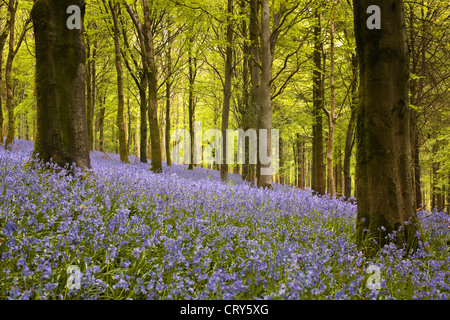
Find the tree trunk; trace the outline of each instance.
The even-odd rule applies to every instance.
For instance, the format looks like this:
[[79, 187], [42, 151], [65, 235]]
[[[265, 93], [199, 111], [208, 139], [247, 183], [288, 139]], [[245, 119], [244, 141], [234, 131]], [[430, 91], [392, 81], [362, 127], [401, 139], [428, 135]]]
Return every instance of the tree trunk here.
[[[346, 198], [350, 198], [352, 189], [351, 164], [351, 159], [354, 142], [354, 133], [356, 117], [356, 112], [357, 98], [356, 94], [357, 86], [357, 82], [355, 78], [351, 84], [351, 98], [350, 102], [351, 108], [351, 113], [349, 123], [347, 128], [345, 144], [343, 169], [344, 175], [344, 188], [343, 193]], [[356, 54], [352, 54], [352, 74], [356, 75], [358, 64], [358, 60]]]
[[224, 98], [223, 104], [222, 119], [222, 163], [220, 167], [220, 180], [226, 182], [230, 179], [228, 177], [228, 173], [227, 152], [234, 153], [234, 150], [228, 150], [227, 146], [228, 142], [227, 137], [227, 131], [229, 123], [229, 117], [231, 97], [231, 90], [233, 70], [233, 28], [232, 24], [233, 6], [233, 0], [228, 0], [228, 5], [227, 32], [225, 64], [225, 72], [223, 92]]
[[421, 188], [421, 174], [420, 159], [419, 136], [419, 129], [417, 123], [419, 114], [417, 111], [421, 102], [423, 93], [426, 63], [426, 54], [427, 50], [426, 45], [428, 42], [427, 27], [427, 21], [422, 7], [420, 21], [422, 21], [421, 40], [419, 44], [416, 43], [419, 28], [415, 26], [414, 9], [411, 3], [410, 6], [410, 24], [409, 28], [410, 32], [409, 41], [411, 53], [411, 72], [415, 75], [420, 76], [420, 79], [410, 79], [410, 91], [411, 103], [415, 109], [411, 110], [410, 114], [411, 136], [411, 151], [414, 164], [415, 195], [416, 199], [415, 207], [419, 208], [423, 206], [423, 202]]
[[[249, 105], [248, 117], [251, 121], [251, 127], [257, 129], [257, 119], [260, 111], [260, 107], [258, 99], [258, 95], [260, 90], [260, 79], [261, 77], [259, 65], [260, 61], [259, 36], [259, 5], [257, 0], [250, 0], [250, 7], [249, 32], [250, 43], [249, 50], [251, 57], [249, 60], [249, 66], [251, 78], [251, 92], [249, 95], [250, 100]], [[259, 160], [256, 165], [250, 165], [250, 172], [251, 186], [254, 187], [255, 183], [255, 179], [259, 182], [260, 174]], [[259, 147], [257, 147], [257, 160], [259, 157]], [[252, 144], [256, 142], [248, 142]]]
[[313, 57], [314, 62], [313, 81], [313, 106], [314, 114], [313, 137], [313, 152], [312, 175], [312, 190], [321, 195], [325, 195], [324, 167], [323, 160], [323, 140], [322, 117], [322, 103], [323, 105], [322, 96], [323, 88], [321, 72], [322, 66], [322, 61], [321, 54], [323, 45], [321, 41], [321, 21], [320, 14], [316, 10], [316, 18], [318, 22], [318, 25], [314, 27], [314, 43], [315, 41]]
[[297, 185], [300, 189], [304, 189], [305, 185], [304, 181], [305, 173], [304, 167], [305, 157], [304, 153], [305, 151], [305, 143], [299, 133], [298, 132], [296, 136], [297, 154]]
[[[357, 210], [356, 233], [357, 243], [367, 254], [373, 254], [383, 245], [390, 242], [387, 235], [401, 228], [396, 235], [397, 244], [407, 245], [407, 251], [416, 248], [418, 241], [416, 234], [418, 226], [416, 219], [413, 172], [410, 143], [409, 100], [409, 58], [403, 0], [394, 0], [389, 3], [380, 4], [382, 21], [382, 29], [368, 29], [366, 23], [368, 17], [366, 11], [372, 3], [368, 0], [354, 1], [354, 15], [356, 42], [360, 68], [360, 99], [357, 111], [357, 167], [356, 179], [358, 206]], [[377, 244], [372, 243], [372, 239], [376, 240]]]
[[[189, 159], [188, 170], [193, 170], [194, 166], [194, 131], [195, 111], [194, 88], [194, 84], [196, 76], [195, 68], [194, 64], [196, 64], [195, 58], [193, 57], [192, 48], [195, 37], [191, 34], [189, 37], [188, 59], [189, 79], [188, 107], [189, 126], [190, 142], [190, 152]], [[187, 150], [183, 152], [188, 152]]]
[[15, 107], [14, 103], [13, 82], [11, 74], [12, 69], [13, 61], [21, 45], [25, 36], [28, 24], [32, 20], [27, 20], [24, 25], [21, 33], [17, 42], [16, 47], [14, 47], [15, 43], [15, 25], [16, 15], [18, 4], [18, 0], [9, 0], [8, 8], [9, 18], [8, 24], [9, 36], [9, 49], [5, 69], [6, 98], [6, 102], [8, 114], [8, 130], [5, 144], [5, 148], [12, 145], [15, 135], [15, 118], [14, 111]]
[[[242, 76], [242, 95], [240, 112], [242, 117], [242, 129], [246, 131], [251, 128], [255, 130], [254, 120], [254, 116], [252, 116], [252, 105], [250, 104], [249, 87], [249, 71], [251, 68], [251, 61], [250, 54], [251, 56], [250, 46], [248, 42], [249, 39], [247, 23], [247, 19], [242, 19], [241, 26], [241, 34], [242, 38], [248, 40], [243, 43]], [[245, 150], [245, 162], [242, 166], [242, 179], [251, 182], [252, 180], [250, 167], [255, 165], [250, 163], [250, 155], [249, 151], [251, 140], [246, 138], [244, 142]], [[240, 0], [240, 13], [242, 16], [246, 15], [246, 0]]]
[[148, 88], [147, 79], [144, 72], [141, 77], [139, 90], [140, 100], [140, 163], [147, 163], [147, 123], [148, 119], [147, 118], [147, 86]]
[[102, 152], [104, 152], [104, 128], [105, 112], [106, 110], [104, 100], [101, 104], [99, 112], [99, 150]]
[[330, 74], [331, 96], [330, 110], [328, 111], [325, 107], [324, 109], [326, 114], [328, 118], [328, 127], [327, 152], [326, 151], [327, 165], [328, 191], [329, 195], [332, 196], [336, 193], [336, 185], [335, 176], [333, 170], [333, 150], [334, 136], [336, 124], [335, 105], [335, 94], [334, 65], [334, 52], [335, 48], [334, 37], [335, 30], [334, 11], [334, 4], [333, 6], [333, 11], [330, 23], [331, 28], [330, 29], [331, 44], [330, 47]]
[[129, 163], [129, 159], [128, 154], [125, 127], [124, 111], [125, 107], [124, 88], [124, 83], [121, 52], [120, 43], [120, 27], [118, 17], [119, 4], [115, 4], [113, 5], [111, 1], [108, 2], [113, 21], [114, 40], [115, 58], [115, 64], [117, 76], [118, 104], [117, 117], [117, 121], [119, 141], [119, 147], [120, 161], [122, 162]]
[[3, 82], [2, 70], [3, 62], [3, 56], [4, 46], [5, 46], [8, 35], [8, 24], [6, 24], [6, 25], [2, 32], [0, 36], [0, 145], [3, 145], [4, 141], [3, 125], [4, 121], [3, 112], [3, 92], [2, 94]]
[[[90, 167], [89, 148], [86, 115], [85, 84], [85, 47], [82, 30], [75, 29], [71, 30], [66, 27], [67, 13], [67, 3], [57, 0], [36, 0], [31, 13], [34, 26], [36, 53], [36, 84], [37, 106], [37, 135], [33, 155], [47, 163], [51, 159], [61, 167], [67, 164], [75, 164], [82, 169]], [[74, 1], [70, 2], [84, 9], [84, 4], [83, 0]]]
[[165, 127], [165, 144], [166, 162], [167, 166], [172, 166], [171, 159], [171, 143], [170, 145], [171, 137], [171, 120], [170, 116], [171, 104], [172, 77], [172, 59], [171, 54], [172, 44], [170, 38], [171, 38], [170, 29], [168, 32], [168, 41], [166, 57], [167, 68], [166, 85], [166, 107], [165, 120], [166, 120]]
[[[273, 174], [272, 173], [272, 165], [271, 156], [272, 158], [271, 141], [272, 118], [271, 111], [271, 91], [272, 69], [271, 38], [270, 23], [269, 0], [262, 0], [261, 5], [261, 81], [259, 93], [259, 107], [260, 105], [258, 124], [258, 144], [259, 154], [258, 161], [260, 164], [258, 187], [272, 189]], [[262, 155], [267, 157], [268, 161], [261, 162]]]
[[89, 148], [92, 152], [93, 149], [92, 144], [93, 138], [93, 134], [92, 127], [93, 119], [91, 115], [92, 106], [91, 93], [92, 88], [91, 85], [91, 48], [89, 36], [86, 32], [85, 36], [86, 42], [86, 98], [87, 118], [88, 136], [89, 144]]
[[143, 0], [144, 16], [144, 29], [143, 27], [146, 52], [146, 56], [148, 68], [148, 84], [149, 88], [148, 101], [148, 111], [151, 145], [151, 171], [158, 173], [162, 172], [162, 165], [161, 142], [158, 120], [157, 87], [157, 70], [155, 62], [155, 54], [152, 30], [152, 24], [149, 5], [147, 0]]

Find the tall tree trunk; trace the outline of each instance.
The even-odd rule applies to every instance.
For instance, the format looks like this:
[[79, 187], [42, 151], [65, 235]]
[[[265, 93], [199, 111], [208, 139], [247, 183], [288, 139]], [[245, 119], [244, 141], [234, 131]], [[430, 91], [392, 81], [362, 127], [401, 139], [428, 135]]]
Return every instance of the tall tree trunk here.
[[331, 96], [330, 110], [327, 110], [324, 106], [324, 110], [327, 116], [328, 120], [328, 127], [327, 152], [326, 151], [327, 165], [328, 191], [329, 195], [332, 196], [336, 193], [336, 183], [334, 174], [333, 169], [333, 150], [334, 136], [336, 124], [335, 103], [335, 94], [334, 65], [334, 53], [335, 49], [334, 36], [335, 30], [334, 7], [333, 3], [332, 15], [330, 23], [331, 28], [330, 29], [331, 44], [330, 47], [330, 74]]
[[143, 71], [140, 81], [139, 93], [140, 97], [140, 163], [147, 163], [147, 123], [148, 119], [147, 118], [147, 89], [148, 87], [146, 73]]
[[120, 161], [122, 162], [129, 163], [129, 159], [128, 154], [125, 127], [124, 111], [125, 107], [124, 88], [124, 83], [122, 61], [121, 51], [120, 44], [120, 28], [118, 16], [119, 7], [118, 3], [113, 5], [111, 1], [108, 2], [113, 21], [114, 40], [115, 58], [115, 64], [117, 76], [118, 104], [117, 117], [117, 121], [119, 141], [119, 147]]
[[9, 47], [5, 70], [6, 101], [6, 105], [8, 114], [8, 129], [6, 138], [5, 147], [11, 146], [13, 142], [15, 134], [15, 128], [14, 105], [14, 100], [11, 75], [12, 66], [14, 57], [15, 28], [15, 23], [16, 13], [18, 5], [18, 0], [9, 0], [8, 6], [9, 22], [8, 20], [9, 38]]
[[447, 195], [446, 206], [447, 214], [450, 214], [450, 174], [448, 175], [447, 190]]
[[415, 26], [414, 9], [412, 4], [410, 4], [410, 23], [409, 30], [410, 32], [409, 41], [411, 53], [411, 72], [421, 78], [419, 79], [410, 79], [410, 89], [411, 103], [415, 109], [411, 110], [410, 114], [411, 136], [411, 150], [414, 166], [415, 194], [416, 201], [415, 205], [417, 209], [423, 206], [421, 187], [421, 174], [420, 159], [419, 136], [419, 129], [417, 123], [419, 114], [417, 109], [421, 103], [424, 85], [426, 58], [427, 47], [426, 49], [428, 35], [427, 34], [427, 20], [425, 16], [422, 2], [421, 15], [422, 26], [421, 33], [421, 39], [420, 43], [416, 43], [417, 36], [419, 28]]
[[231, 97], [231, 91], [233, 67], [233, 28], [232, 24], [233, 16], [233, 0], [228, 0], [228, 9], [226, 45], [225, 68], [225, 72], [223, 92], [224, 98], [223, 104], [222, 119], [222, 163], [220, 167], [220, 179], [223, 181], [228, 181], [228, 172], [227, 153], [229, 152], [233, 154], [234, 150], [228, 150], [227, 146], [228, 142], [227, 137], [227, 131], [229, 123], [229, 117]]
[[313, 137], [313, 148], [312, 179], [312, 189], [317, 193], [321, 195], [325, 195], [324, 167], [323, 160], [323, 145], [322, 112], [322, 106], [323, 102], [322, 99], [324, 88], [323, 88], [321, 72], [322, 66], [322, 49], [323, 45], [321, 41], [321, 20], [319, 12], [316, 10], [315, 14], [317, 21], [317, 26], [314, 27], [314, 48], [313, 59], [314, 63], [313, 80], [313, 106], [314, 114]]
[[[354, 1], [354, 23], [360, 70], [360, 99], [357, 111], [357, 163], [356, 182], [358, 203], [356, 225], [356, 237], [358, 245], [368, 254], [372, 254], [390, 241], [387, 235], [401, 228], [396, 235], [397, 244], [406, 245], [408, 251], [417, 247], [418, 239], [416, 233], [418, 227], [415, 205], [413, 170], [410, 142], [409, 91], [409, 58], [403, 1], [395, 0], [378, 5], [381, 9], [382, 29], [367, 29], [367, 17], [366, 9], [373, 3], [369, 0]], [[378, 244], [371, 242], [374, 237]]]
[[[252, 120], [253, 128], [257, 129], [257, 122], [256, 120], [260, 111], [258, 96], [260, 89], [260, 79], [261, 77], [259, 65], [260, 61], [259, 34], [259, 4], [258, 0], [250, 0], [250, 7], [249, 32], [250, 43], [249, 50], [251, 57], [249, 60], [249, 66], [251, 78], [251, 92], [249, 95], [250, 100], [249, 103], [249, 110], [248, 114], [250, 119]], [[259, 160], [256, 165], [250, 165], [250, 172], [251, 185], [253, 188], [255, 179], [259, 182], [260, 174]], [[257, 160], [259, 157], [259, 148], [257, 145]], [[255, 143], [254, 141], [249, 143]]]
[[283, 139], [280, 139], [279, 144], [279, 168], [278, 172], [279, 176], [278, 183], [280, 184], [284, 184], [285, 182], [285, 178], [284, 159], [284, 143]]
[[93, 41], [93, 47], [91, 67], [91, 96], [88, 98], [91, 99], [91, 105], [90, 116], [92, 120], [92, 122], [90, 125], [90, 129], [92, 133], [92, 137], [90, 140], [91, 145], [92, 143], [90, 150], [94, 151], [95, 147], [95, 139], [94, 122], [96, 106], [97, 98], [97, 67], [96, 63], [97, 55], [97, 41]]
[[188, 116], [190, 140], [190, 152], [189, 159], [188, 170], [193, 170], [194, 166], [194, 132], [195, 110], [194, 85], [195, 80], [196, 76], [196, 60], [193, 56], [192, 48], [193, 44], [195, 38], [193, 34], [189, 36], [188, 53], [188, 58], [189, 80], [188, 105]]
[[[249, 71], [251, 67], [250, 50], [250, 46], [248, 43], [249, 38], [248, 31], [247, 20], [242, 18], [241, 27], [241, 37], [247, 40], [243, 43], [242, 76], [242, 95], [240, 112], [242, 117], [242, 129], [246, 131], [251, 128], [255, 129], [255, 125], [251, 124], [254, 120], [254, 116], [252, 116], [249, 93]], [[250, 163], [250, 155], [249, 151], [251, 140], [246, 138], [244, 142], [245, 150], [245, 160], [242, 166], [242, 179], [246, 181], [252, 181], [251, 171], [250, 167], [255, 165]], [[240, 14], [243, 16], [247, 14], [246, 9], [246, 0], [240, 0]]]
[[127, 118], [126, 117], [127, 123], [127, 131], [126, 129], [127, 136], [126, 134], [127, 140], [127, 147], [128, 153], [132, 152], [132, 136], [133, 138], [132, 129], [132, 123], [131, 108], [131, 104], [129, 96], [127, 99], [127, 114], [126, 112]]
[[[37, 106], [37, 135], [33, 155], [47, 163], [51, 159], [61, 167], [67, 164], [75, 164], [81, 168], [90, 168], [89, 147], [87, 130], [85, 88], [85, 46], [83, 36], [83, 30], [73, 29], [68, 29], [66, 24], [67, 14], [67, 3], [57, 0], [36, 0], [31, 13], [34, 26], [36, 53], [36, 84]], [[74, 0], [70, 2], [84, 9], [84, 0]]]
[[344, 157], [343, 169], [344, 175], [344, 188], [343, 193], [346, 198], [350, 198], [352, 195], [352, 187], [351, 164], [351, 159], [354, 142], [354, 133], [356, 118], [356, 107], [352, 107], [349, 123], [347, 128], [345, 144]]
[[14, 108], [15, 110], [14, 102], [13, 83], [11, 73], [14, 59], [21, 45], [26, 34], [27, 29], [28, 25], [31, 20], [29, 19], [24, 23], [23, 29], [21, 33], [17, 42], [16, 47], [14, 47], [15, 43], [15, 26], [16, 14], [18, 6], [18, 0], [9, 0], [8, 8], [9, 18], [8, 24], [9, 36], [9, 49], [5, 69], [6, 98], [6, 102], [8, 114], [8, 130], [5, 144], [5, 148], [12, 145], [14, 139], [15, 133], [15, 123]]
[[101, 103], [99, 111], [99, 150], [102, 152], [104, 152], [104, 124], [106, 107], [105, 106], [105, 102], [103, 98], [99, 100], [101, 101]]
[[304, 181], [305, 173], [305, 153], [304, 155], [305, 149], [305, 143], [299, 133], [298, 132], [296, 136], [297, 154], [297, 185], [300, 189], [304, 189], [305, 185]]
[[272, 160], [261, 162], [261, 154], [269, 159], [272, 157], [271, 138], [272, 121], [271, 108], [271, 91], [272, 69], [271, 38], [270, 23], [269, 0], [261, 0], [261, 72], [259, 96], [259, 101], [258, 136], [258, 144], [259, 154], [258, 161], [260, 164], [258, 187], [272, 189], [273, 174], [272, 173]]
[[[351, 86], [351, 96], [350, 100], [351, 112], [349, 123], [347, 128], [345, 144], [344, 157], [343, 169], [344, 177], [344, 188], [343, 193], [346, 198], [350, 198], [352, 189], [351, 164], [351, 159], [354, 142], [354, 133], [356, 117], [357, 93], [357, 80], [353, 79]], [[358, 60], [356, 54], [352, 54], [352, 74], [356, 76], [358, 65]]]
[[85, 37], [86, 41], [86, 55], [87, 59], [86, 88], [86, 96], [87, 100], [86, 104], [87, 110], [87, 123], [88, 131], [89, 147], [92, 152], [94, 148], [93, 143], [93, 137], [94, 133], [93, 128], [94, 117], [93, 119], [92, 92], [93, 88], [92, 87], [92, 64], [93, 60], [91, 54], [91, 45], [88, 33], [86, 33]]
[[152, 30], [152, 20], [151, 20], [149, 4], [147, 0], [143, 0], [144, 18], [144, 29], [143, 27], [146, 52], [146, 56], [148, 68], [148, 84], [149, 88], [148, 101], [148, 111], [151, 145], [151, 171], [158, 173], [162, 172], [162, 162], [161, 143], [159, 126], [158, 121], [157, 84], [157, 70], [155, 60], [155, 54]]
[[171, 107], [171, 101], [172, 79], [172, 61], [171, 52], [172, 46], [170, 30], [168, 32], [168, 42], [166, 56], [167, 71], [166, 80], [166, 108], [165, 119], [166, 123], [165, 132], [165, 146], [166, 160], [167, 166], [172, 166], [171, 159], [171, 143], [170, 145], [171, 139], [171, 119], [170, 115]]
[[3, 110], [3, 94], [2, 90], [3, 86], [3, 77], [2, 72], [3, 60], [3, 56], [4, 46], [5, 46], [9, 31], [8, 29], [8, 25], [7, 23], [1, 34], [0, 35], [0, 145], [3, 145], [4, 141], [3, 125], [4, 121]]

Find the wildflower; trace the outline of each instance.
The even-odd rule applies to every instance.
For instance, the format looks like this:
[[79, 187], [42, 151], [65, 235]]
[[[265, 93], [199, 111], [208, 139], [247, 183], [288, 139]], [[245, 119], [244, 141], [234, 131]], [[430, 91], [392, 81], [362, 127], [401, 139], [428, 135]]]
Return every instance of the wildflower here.
[[122, 262], [121, 266], [125, 268], [128, 268], [131, 264], [131, 263], [127, 258], [127, 260]]
[[16, 223], [12, 222], [10, 222], [4, 227], [3, 232], [3, 234], [10, 237], [14, 234], [13, 233], [17, 230], [17, 226]]
[[119, 282], [115, 285], [113, 287], [114, 290], [121, 288], [125, 290], [129, 290], [129, 284], [126, 280], [125, 281], [123, 277], [120, 277], [120, 278]]

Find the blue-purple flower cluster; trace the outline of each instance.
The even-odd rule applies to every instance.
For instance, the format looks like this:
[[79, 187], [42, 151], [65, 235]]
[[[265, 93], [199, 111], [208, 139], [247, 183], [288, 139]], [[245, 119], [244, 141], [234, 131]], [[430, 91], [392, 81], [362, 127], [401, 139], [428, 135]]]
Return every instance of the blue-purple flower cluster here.
[[[310, 192], [277, 185], [273, 191], [252, 188], [236, 175], [231, 175], [231, 183], [220, 183], [217, 171], [198, 168], [188, 172], [185, 166], [164, 167], [164, 174], [151, 174], [148, 164], [122, 164], [116, 155], [91, 152], [92, 171], [69, 175], [63, 170], [42, 170], [37, 164], [26, 169], [22, 168], [30, 157], [33, 145], [29, 142], [16, 141], [13, 151], [0, 150], [0, 299], [416, 299], [450, 299], [449, 216], [443, 212], [418, 212], [429, 243], [421, 243], [416, 254], [405, 257], [402, 250], [387, 245], [376, 258], [367, 259], [354, 245], [356, 206], [346, 201], [314, 196]], [[372, 275], [366, 270], [371, 264], [379, 268], [381, 283], [375, 288], [368, 286]], [[79, 285], [69, 285], [74, 276], [67, 271], [72, 265], [78, 268]]]

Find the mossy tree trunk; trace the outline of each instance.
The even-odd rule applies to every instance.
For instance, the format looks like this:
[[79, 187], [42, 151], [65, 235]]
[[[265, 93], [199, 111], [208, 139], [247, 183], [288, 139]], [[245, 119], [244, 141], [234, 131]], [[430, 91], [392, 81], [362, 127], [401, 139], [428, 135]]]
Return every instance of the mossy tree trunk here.
[[51, 159], [61, 167], [68, 163], [75, 164], [82, 169], [90, 167], [89, 147], [86, 116], [85, 83], [85, 47], [82, 29], [68, 29], [66, 25], [67, 16], [66, 12], [68, 5], [76, 5], [84, 9], [84, 0], [63, 1], [57, 0], [36, 0], [31, 13], [34, 27], [36, 50], [36, 86], [37, 108], [37, 134], [33, 156], [47, 162]]
[[[415, 204], [414, 181], [410, 142], [409, 69], [409, 57], [403, 1], [399, 0], [387, 1], [379, 4], [381, 11], [381, 29], [368, 29], [366, 22], [368, 18], [367, 9], [373, 3], [368, 0], [354, 1], [354, 23], [358, 56], [360, 67], [360, 99], [357, 111], [357, 150], [356, 179], [358, 207], [357, 211], [356, 234], [358, 245], [370, 254], [377, 251], [380, 247], [390, 241], [387, 235], [401, 228], [395, 239], [399, 245], [407, 244], [409, 250], [417, 245], [416, 231], [419, 227], [415, 220]], [[378, 244], [371, 242], [374, 237]]]

